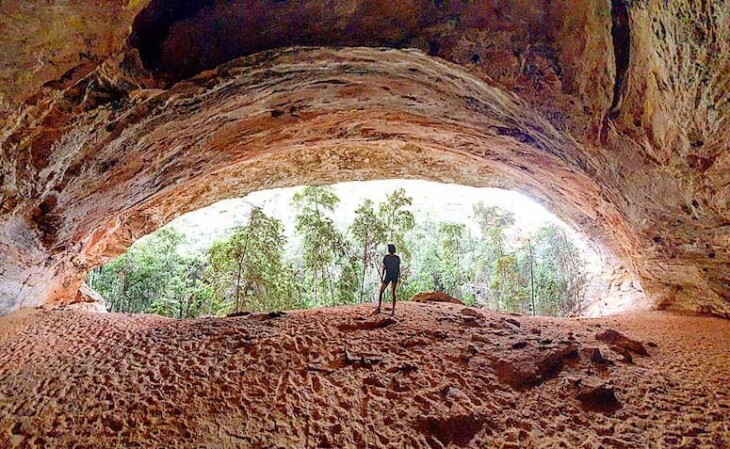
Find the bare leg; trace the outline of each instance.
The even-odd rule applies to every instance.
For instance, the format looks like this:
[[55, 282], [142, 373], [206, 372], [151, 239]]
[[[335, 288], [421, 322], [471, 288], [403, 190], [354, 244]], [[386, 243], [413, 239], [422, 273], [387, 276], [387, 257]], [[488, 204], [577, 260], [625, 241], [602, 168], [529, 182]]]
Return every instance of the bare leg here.
[[384, 292], [387, 286], [387, 284], [385, 283], [381, 283], [381, 286], [378, 301], [378, 306], [376, 310], [376, 313], [380, 313], [381, 309], [381, 305]]
[[395, 313], [396, 303], [396, 292], [397, 282], [392, 282], [391, 287], [392, 285], [392, 309], [391, 313], [392, 317]]

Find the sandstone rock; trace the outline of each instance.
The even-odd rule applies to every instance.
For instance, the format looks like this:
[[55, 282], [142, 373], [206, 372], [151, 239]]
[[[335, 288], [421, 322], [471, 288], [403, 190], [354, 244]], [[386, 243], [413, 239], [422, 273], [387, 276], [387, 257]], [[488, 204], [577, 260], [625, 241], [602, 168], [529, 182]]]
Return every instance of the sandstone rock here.
[[455, 304], [464, 305], [464, 303], [460, 300], [452, 297], [442, 292], [426, 292], [422, 293], [419, 293], [413, 296], [409, 301], [425, 303], [432, 302], [440, 302], [451, 303]]
[[480, 313], [475, 310], [471, 308], [462, 308], [459, 313], [462, 315], [467, 316], [478, 318], [483, 317]]
[[518, 321], [512, 318], [503, 318], [503, 321], [517, 327], [521, 327], [521, 323]]
[[612, 386], [604, 384], [605, 385], [593, 386], [586, 386], [580, 390], [576, 397], [582, 404], [588, 408], [599, 410], [614, 410], [621, 407], [621, 405], [616, 396]]
[[614, 346], [643, 356], [647, 356], [649, 355], [642, 343], [627, 337], [615, 330], [608, 329], [595, 335], [596, 339], [610, 343]]
[[573, 358], [577, 356], [577, 346], [573, 344], [566, 344], [551, 348], [547, 353], [530, 353], [523, 357], [518, 357], [507, 359], [499, 359], [493, 364], [498, 378], [503, 382], [515, 388], [521, 388], [533, 386], [539, 384], [548, 377], [557, 373], [562, 368], [564, 361]]
[[6, 35], [0, 41], [0, 267], [0, 314], [20, 307], [73, 303], [87, 271], [124, 251], [136, 239], [189, 210], [257, 189], [358, 179], [414, 177], [479, 186], [513, 187], [541, 201], [594, 241], [611, 267], [621, 267], [633, 281], [618, 284], [618, 293], [634, 299], [607, 301], [595, 313], [631, 309], [647, 295], [654, 307], [730, 317], [730, 205], [729, 103], [723, 99], [730, 75], [730, 41], [716, 31], [728, 29], [727, 17], [713, 1], [697, 5], [689, 1], [601, 2], [379, 2], [352, 0], [333, 8], [330, 2], [279, 2], [275, 8], [250, 8], [247, 0], [187, 4], [173, 0], [118, 2], [77, 2], [61, 7], [37, 0], [3, 3], [0, 24]]
[[510, 318], [502, 318], [501, 322], [502, 322], [503, 326], [513, 331], [514, 332], [520, 332], [521, 330], [521, 323], [518, 321], [514, 319]]
[[621, 292], [627, 292], [634, 288], [633, 285], [632, 279], [628, 278], [626, 280], [625, 278], [621, 284], [620, 289]]
[[358, 367], [364, 367], [369, 368], [377, 364], [381, 363], [382, 359], [381, 357], [373, 356], [369, 355], [359, 354], [352, 352], [349, 349], [345, 348], [343, 352], [343, 360], [346, 365], [354, 365]]
[[338, 329], [345, 332], [359, 330], [370, 330], [381, 329], [398, 323], [395, 319], [389, 317], [387, 318], [380, 319], [373, 321], [363, 321], [352, 323], [347, 323], [339, 325]]
[[478, 317], [468, 316], [462, 318], [462, 323], [464, 326], [471, 327], [481, 327], [483, 324], [483, 320]]
[[476, 416], [470, 414], [454, 415], [442, 417], [432, 416], [424, 417], [413, 424], [414, 429], [437, 440], [442, 447], [454, 446], [459, 447], [469, 447], [471, 441], [474, 436], [484, 425], [485, 421]]
[[628, 350], [623, 347], [616, 345], [610, 345], [609, 348], [610, 349], [618, 354], [622, 357], [621, 361], [627, 363], [633, 363], [633, 358], [629, 350]]
[[573, 343], [564, 343], [566, 344], [561, 344], [537, 360], [537, 365], [541, 372], [541, 376], [543, 376], [550, 373], [556, 369], [562, 367], [563, 362], [568, 359], [574, 358], [578, 355], [577, 350], [577, 345]]
[[76, 302], [66, 307], [71, 307], [78, 310], [83, 310], [98, 313], [106, 313], [107, 311], [105, 299], [97, 292], [84, 282], [79, 289], [76, 299]]
[[592, 362], [598, 364], [607, 364], [611, 362], [604, 358], [600, 351], [600, 349], [595, 347], [585, 347], [580, 349], [581, 355], [585, 356]]

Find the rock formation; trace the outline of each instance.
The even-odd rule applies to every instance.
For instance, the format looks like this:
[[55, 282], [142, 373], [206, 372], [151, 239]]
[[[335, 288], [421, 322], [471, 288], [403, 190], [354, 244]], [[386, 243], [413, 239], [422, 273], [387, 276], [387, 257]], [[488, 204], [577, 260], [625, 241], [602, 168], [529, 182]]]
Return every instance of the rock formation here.
[[0, 24], [8, 30], [0, 45], [0, 314], [22, 306], [73, 303], [86, 271], [125, 250], [133, 240], [183, 213], [221, 199], [264, 188], [364, 179], [402, 177], [511, 188], [531, 195], [596, 242], [607, 258], [624, 267], [657, 307], [730, 317], [730, 96], [730, 7], [724, 2], [642, 0], [524, 2], [444, 0], [367, 0], [276, 2], [257, 0], [215, 1], [137, 0], [128, 2], [80, 2], [56, 7], [39, 1], [1, 5]]

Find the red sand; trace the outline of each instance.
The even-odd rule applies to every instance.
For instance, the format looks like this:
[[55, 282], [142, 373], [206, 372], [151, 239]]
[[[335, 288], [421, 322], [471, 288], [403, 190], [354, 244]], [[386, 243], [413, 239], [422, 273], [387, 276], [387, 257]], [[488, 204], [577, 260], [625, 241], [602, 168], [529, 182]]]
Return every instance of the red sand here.
[[[75, 311], [18, 313], [0, 319], [0, 448], [109, 448], [113, 447], [236, 448], [384, 447], [625, 448], [730, 448], [730, 321], [652, 313], [593, 319], [562, 319], [513, 317], [447, 304], [399, 303], [395, 324], [370, 315], [371, 305], [296, 312], [272, 320], [264, 316], [178, 321], [154, 316], [105, 314]], [[622, 357], [594, 338], [596, 333], [611, 328], [647, 344], [649, 357], [632, 354], [633, 364], [619, 362]], [[575, 399], [583, 384], [598, 385], [609, 381], [622, 407], [592, 411]], [[597, 347], [613, 364], [594, 363], [586, 354], [585, 347]], [[546, 363], [554, 369], [536, 377]], [[579, 357], [562, 356], [577, 348]], [[504, 319], [518, 320], [520, 328]]]

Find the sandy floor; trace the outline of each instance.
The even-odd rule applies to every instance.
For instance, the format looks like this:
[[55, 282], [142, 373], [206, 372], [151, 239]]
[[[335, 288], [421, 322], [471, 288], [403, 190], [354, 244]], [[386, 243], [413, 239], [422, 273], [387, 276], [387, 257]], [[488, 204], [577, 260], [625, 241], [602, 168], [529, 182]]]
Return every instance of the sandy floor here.
[[[0, 319], [0, 447], [78, 448], [145, 447], [204, 448], [416, 447], [595, 448], [730, 448], [730, 321], [655, 313], [597, 319], [570, 320], [518, 317], [469, 310], [457, 304], [400, 304], [395, 322], [370, 315], [371, 307], [362, 306], [289, 313], [283, 317], [256, 316], [179, 321], [153, 316], [135, 316], [68, 311], [21, 313]], [[645, 343], [650, 356], [631, 354], [634, 363], [627, 363], [594, 335], [609, 328]], [[576, 395], [608, 381], [620, 404], [599, 408], [576, 400]], [[613, 363], [594, 363], [588, 354], [593, 346]]]

